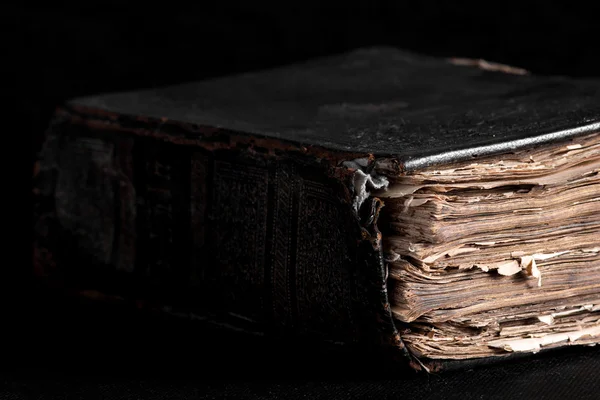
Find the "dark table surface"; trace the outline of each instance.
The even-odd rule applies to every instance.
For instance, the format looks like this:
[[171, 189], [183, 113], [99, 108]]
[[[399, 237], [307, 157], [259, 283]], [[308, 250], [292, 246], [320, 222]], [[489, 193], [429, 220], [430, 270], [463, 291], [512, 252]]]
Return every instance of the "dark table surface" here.
[[[90, 373], [83, 364], [80, 371], [71, 370], [67, 372], [49, 366], [21, 368], [3, 372], [0, 378], [0, 397], [4, 399], [79, 399], [92, 398], [115, 399], [196, 399], [231, 398], [265, 399], [394, 398], [441, 399], [449, 398], [472, 399], [506, 399], [513, 398], [536, 399], [560, 398], [569, 399], [598, 399], [600, 391], [599, 375], [600, 367], [600, 352], [596, 349], [576, 354], [560, 354], [548, 359], [538, 359], [511, 365], [490, 367], [456, 373], [427, 376], [415, 376], [351, 378], [306, 377], [292, 372], [293, 368], [302, 369], [291, 364], [280, 366], [290, 372], [287, 378], [229, 376], [225, 371], [221, 377], [203, 378], [202, 366], [207, 367], [201, 359], [190, 365], [186, 374], [180, 377], [129, 376], [114, 374], [110, 371]], [[260, 360], [256, 360], [256, 372], [261, 371]]]
[[466, 399], [551, 398], [600, 399], [600, 347], [574, 347], [539, 354], [530, 358], [472, 369], [428, 375], [416, 373], [396, 365], [380, 363], [369, 355], [327, 350], [314, 346], [302, 346], [296, 342], [278, 343], [216, 330], [175, 318], [152, 316], [118, 309], [54, 300], [38, 299], [8, 318], [10, 323], [0, 364], [0, 399], [194, 399], [227, 398], [270, 399], [371, 398]]

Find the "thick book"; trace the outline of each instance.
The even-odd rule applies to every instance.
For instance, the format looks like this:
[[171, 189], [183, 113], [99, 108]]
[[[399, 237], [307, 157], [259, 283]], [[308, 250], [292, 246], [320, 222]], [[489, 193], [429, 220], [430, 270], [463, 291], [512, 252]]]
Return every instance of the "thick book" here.
[[363, 49], [285, 67], [181, 85], [74, 99], [58, 109], [35, 168], [35, 212], [34, 274], [47, 288], [79, 296], [122, 303], [204, 321], [231, 329], [297, 341], [316, 340], [336, 346], [354, 345], [378, 349], [389, 356], [404, 359], [415, 368], [430, 371], [497, 360], [569, 345], [595, 345], [600, 339], [600, 81], [535, 76], [521, 69], [479, 60], [435, 58], [383, 47]]

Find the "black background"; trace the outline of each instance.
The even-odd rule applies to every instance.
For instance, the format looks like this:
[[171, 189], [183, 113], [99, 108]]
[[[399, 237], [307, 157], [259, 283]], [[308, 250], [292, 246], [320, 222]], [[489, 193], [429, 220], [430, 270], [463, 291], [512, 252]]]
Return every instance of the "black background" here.
[[[4, 40], [10, 52], [4, 60], [9, 69], [5, 83], [11, 92], [12, 118], [18, 122], [20, 134], [33, 139], [28, 152], [33, 158], [54, 109], [68, 98], [89, 94], [164, 85], [275, 66], [370, 45], [391, 45], [430, 55], [482, 58], [528, 69], [534, 73], [591, 77], [600, 75], [598, 11], [547, 2], [478, 2], [471, 4], [447, 1], [383, 2], [344, 2], [326, 7], [325, 2], [284, 1], [271, 4], [248, 2], [243, 6], [222, 1], [185, 3], [172, 1], [152, 3], [90, 0], [65, 2], [44, 7], [17, 3], [4, 5], [5, 24], [10, 28]], [[317, 361], [318, 354], [287, 351], [291, 343], [271, 351], [279, 356], [267, 356], [267, 350], [241, 351], [257, 345], [240, 343], [238, 338], [216, 338], [197, 331], [193, 337], [185, 327], [164, 338], [140, 321], [107, 327], [81, 310], [76, 317], [46, 317], [46, 310], [27, 316], [37, 337], [33, 346], [17, 349], [18, 368], [5, 362], [6, 372], [0, 379], [0, 396], [16, 398], [59, 397], [66, 394], [74, 398], [188, 398], [250, 395], [254, 398], [376, 397], [459, 398], [553, 397], [558, 396], [593, 398], [600, 390], [599, 350], [564, 352], [550, 358], [538, 358], [516, 366], [501, 366], [426, 378], [403, 374], [401, 379], [360, 363]], [[88, 344], [97, 351], [75, 349], [69, 343], [76, 337], [96, 339]], [[122, 337], [127, 345], [138, 343], [135, 351], [123, 352], [113, 346]], [[182, 367], [183, 360], [191, 361], [191, 367]], [[215, 351], [223, 354], [207, 356]]]

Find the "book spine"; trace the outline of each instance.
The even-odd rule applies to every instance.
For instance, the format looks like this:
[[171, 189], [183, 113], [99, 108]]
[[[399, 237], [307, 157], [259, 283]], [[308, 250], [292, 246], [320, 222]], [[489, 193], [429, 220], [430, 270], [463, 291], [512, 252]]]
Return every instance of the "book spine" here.
[[56, 124], [48, 136], [38, 164], [36, 179], [35, 275], [52, 286], [119, 299], [145, 307], [155, 308], [258, 334], [309, 335], [335, 343], [384, 342], [402, 347], [390, 317], [380, 252], [367, 237], [371, 237], [358, 221], [344, 182], [330, 173], [330, 165], [314, 158], [287, 154], [272, 154], [259, 148], [227, 146], [218, 149], [168, 140], [169, 136], [138, 135], [125, 130], [92, 127], [68, 121]]

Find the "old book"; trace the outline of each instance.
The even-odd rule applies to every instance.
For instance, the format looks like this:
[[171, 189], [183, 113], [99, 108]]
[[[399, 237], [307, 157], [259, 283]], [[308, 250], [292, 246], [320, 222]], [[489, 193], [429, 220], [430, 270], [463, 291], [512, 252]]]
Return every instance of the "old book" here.
[[133, 304], [254, 333], [290, 338], [290, 342], [310, 338], [341, 345], [377, 346], [389, 355], [405, 357], [415, 368], [429, 370], [501, 359], [569, 345], [593, 345], [600, 341], [600, 82], [531, 75], [523, 70], [482, 61], [432, 58], [388, 48], [369, 48], [286, 67], [176, 86], [74, 99], [58, 110], [37, 164], [35, 180], [35, 274], [46, 286], [78, 295]]

